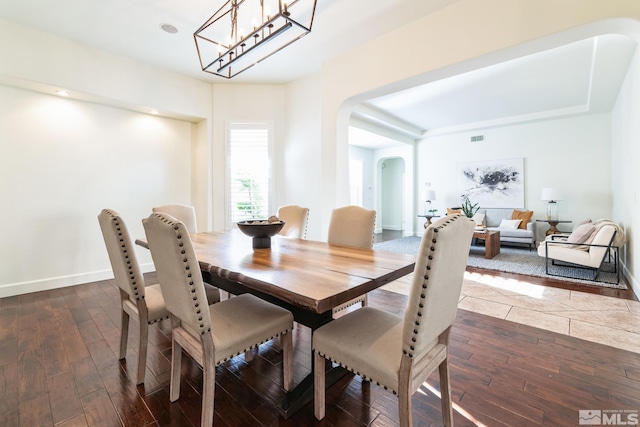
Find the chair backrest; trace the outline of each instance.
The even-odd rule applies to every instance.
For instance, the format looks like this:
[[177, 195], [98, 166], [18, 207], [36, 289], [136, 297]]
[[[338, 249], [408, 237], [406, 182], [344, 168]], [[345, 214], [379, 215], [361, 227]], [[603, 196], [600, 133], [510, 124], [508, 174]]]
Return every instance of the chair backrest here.
[[132, 300], [137, 300], [145, 297], [145, 282], [137, 260], [134, 244], [124, 221], [116, 211], [104, 208], [98, 216], [98, 219], [116, 282], [120, 289], [126, 292]]
[[328, 234], [328, 243], [369, 249], [373, 247], [373, 238], [375, 227], [375, 220], [376, 214], [375, 210], [370, 210], [357, 206], [348, 206], [334, 209], [331, 216]]
[[177, 219], [182, 222], [186, 226], [189, 233], [197, 233], [197, 221], [195, 209], [193, 206], [180, 204], [172, 204], [168, 205], [165, 205], [152, 208], [152, 212], [156, 213], [159, 212], [165, 213]]
[[414, 270], [414, 275], [404, 320], [403, 333], [403, 351], [411, 357], [418, 357], [433, 346], [439, 335], [452, 325], [455, 317], [475, 225], [474, 221], [463, 215], [449, 215], [435, 222], [426, 229], [423, 235]]
[[151, 215], [143, 221], [146, 237], [155, 267], [167, 310], [181, 321], [186, 328], [199, 334], [204, 334], [209, 331], [211, 323], [206, 295], [199, 265], [187, 228], [182, 222], [167, 214], [159, 212]]
[[285, 236], [297, 238], [305, 238], [306, 236], [309, 209], [296, 205], [287, 205], [279, 207], [277, 214], [278, 218], [285, 221], [285, 225], [278, 234]]
[[596, 231], [594, 231], [594, 236], [590, 244], [600, 246], [589, 246], [589, 255], [592, 261], [591, 262], [591, 266], [600, 266], [606, 255], [608, 250], [608, 246], [612, 245], [613, 242], [616, 235], [616, 228], [612, 225], [605, 224]]

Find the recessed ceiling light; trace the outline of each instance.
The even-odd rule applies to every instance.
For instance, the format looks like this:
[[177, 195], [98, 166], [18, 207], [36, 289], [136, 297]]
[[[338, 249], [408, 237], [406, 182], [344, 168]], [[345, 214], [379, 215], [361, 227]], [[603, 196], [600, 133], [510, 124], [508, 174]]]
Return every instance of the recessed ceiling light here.
[[67, 97], [69, 96], [69, 93], [65, 91], [61, 90], [57, 91], [56, 90], [56, 94], [60, 96]]
[[166, 23], [162, 23], [164, 24], [160, 24], [160, 28], [164, 31], [171, 34], [174, 34], [178, 32], [178, 29], [174, 26], [170, 24]]

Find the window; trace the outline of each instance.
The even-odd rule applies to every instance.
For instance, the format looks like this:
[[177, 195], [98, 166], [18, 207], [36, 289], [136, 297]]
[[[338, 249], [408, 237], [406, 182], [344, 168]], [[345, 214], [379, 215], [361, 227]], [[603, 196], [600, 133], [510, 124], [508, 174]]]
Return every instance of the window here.
[[269, 143], [270, 135], [270, 127], [268, 123], [250, 124], [243, 124], [231, 123], [228, 127], [228, 182], [227, 186], [229, 203], [228, 210], [230, 223], [237, 223], [238, 221], [255, 218], [267, 218], [270, 214], [270, 186], [271, 172]]

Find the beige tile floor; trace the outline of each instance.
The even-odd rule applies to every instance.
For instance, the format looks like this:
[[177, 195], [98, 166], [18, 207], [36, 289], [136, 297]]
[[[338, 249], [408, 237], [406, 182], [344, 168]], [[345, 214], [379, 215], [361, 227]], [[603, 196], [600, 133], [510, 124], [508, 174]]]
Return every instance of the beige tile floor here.
[[[467, 310], [502, 319], [532, 326], [618, 348], [640, 353], [640, 302], [536, 285], [523, 280], [510, 279], [475, 273], [466, 272], [458, 307]], [[383, 287], [387, 290], [407, 295], [411, 280], [411, 275]]]

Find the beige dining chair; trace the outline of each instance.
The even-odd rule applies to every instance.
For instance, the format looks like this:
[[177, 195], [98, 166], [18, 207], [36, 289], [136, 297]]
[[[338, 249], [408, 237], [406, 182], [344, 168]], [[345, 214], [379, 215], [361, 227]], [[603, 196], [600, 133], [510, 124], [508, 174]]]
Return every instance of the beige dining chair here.
[[[352, 205], [334, 209], [331, 216], [328, 233], [328, 243], [368, 249], [372, 249], [375, 227], [376, 211]], [[368, 298], [366, 293], [334, 308], [333, 314], [359, 303], [364, 307], [368, 304]]]
[[[193, 206], [180, 204], [171, 204], [151, 208], [153, 213], [165, 213], [179, 220], [184, 223], [189, 233], [193, 234], [197, 233], [197, 219], [195, 209]], [[205, 282], [205, 288], [208, 294], [214, 289], [219, 293], [218, 288], [211, 284]], [[228, 291], [226, 297], [230, 299], [231, 295]]]
[[116, 282], [120, 290], [121, 310], [121, 327], [119, 360], [126, 358], [129, 321], [131, 316], [139, 322], [138, 368], [136, 378], [136, 384], [144, 383], [146, 366], [148, 335], [148, 326], [161, 320], [169, 318], [169, 313], [166, 308], [159, 284], [145, 286], [145, 281], [136, 256], [134, 244], [124, 221], [116, 211], [104, 208], [98, 216], [100, 226]]
[[197, 219], [195, 209], [193, 206], [181, 204], [171, 204], [151, 208], [153, 212], [161, 212], [166, 213], [170, 215], [184, 223], [189, 233], [197, 233]]
[[448, 344], [451, 327], [454, 321], [475, 225], [473, 221], [461, 215], [443, 217], [428, 227], [423, 235], [414, 270], [413, 280], [404, 317], [371, 307], [366, 307], [349, 313], [319, 328], [313, 333], [312, 342], [314, 353], [314, 414], [319, 421], [325, 417], [325, 360], [329, 360], [390, 391], [398, 396], [400, 427], [412, 427], [412, 394], [421, 387], [436, 367], [439, 369], [442, 413], [445, 426], [453, 426], [453, 413], [449, 378], [448, 355]]
[[251, 294], [244, 294], [207, 307], [200, 268], [188, 231], [183, 223], [165, 213], [154, 213], [143, 221], [148, 243], [157, 271], [167, 308], [172, 318], [172, 361], [170, 391], [170, 401], [179, 399], [182, 351], [186, 351], [203, 369], [203, 383], [201, 425], [209, 427], [213, 425], [215, 380], [216, 367], [221, 364], [261, 343], [280, 337], [283, 354], [283, 388], [288, 391], [292, 385], [292, 338], [293, 316], [289, 311], [265, 301]]
[[286, 205], [280, 207], [277, 212], [277, 217], [285, 221], [285, 225], [278, 234], [288, 237], [299, 238], [306, 238], [309, 209], [307, 208], [296, 205]]

